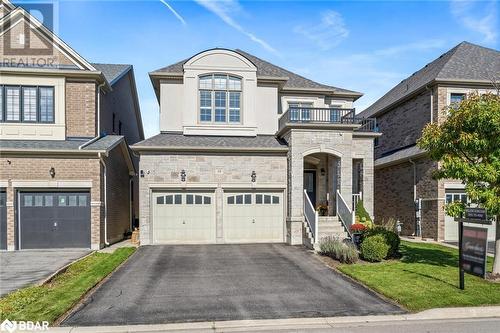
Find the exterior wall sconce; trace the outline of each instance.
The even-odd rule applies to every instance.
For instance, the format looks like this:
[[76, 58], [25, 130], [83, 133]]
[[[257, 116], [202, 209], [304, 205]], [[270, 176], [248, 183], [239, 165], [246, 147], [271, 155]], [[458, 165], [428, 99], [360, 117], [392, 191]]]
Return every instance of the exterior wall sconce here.
[[324, 168], [321, 168], [320, 172], [321, 174], [321, 176], [325, 176], [326, 172]]
[[51, 167], [49, 171], [49, 173], [52, 179], [53, 178], [54, 178], [56, 174], [55, 171], [54, 167]]
[[143, 178], [144, 178], [145, 174], [144, 176], [144, 170], [140, 170], [140, 177]]
[[251, 180], [254, 184], [256, 182], [256, 178], [257, 176], [255, 171], [252, 171], [251, 176]]
[[181, 181], [184, 182], [186, 181], [186, 172], [183, 168], [183, 170], [181, 170], [180, 174], [181, 178]]

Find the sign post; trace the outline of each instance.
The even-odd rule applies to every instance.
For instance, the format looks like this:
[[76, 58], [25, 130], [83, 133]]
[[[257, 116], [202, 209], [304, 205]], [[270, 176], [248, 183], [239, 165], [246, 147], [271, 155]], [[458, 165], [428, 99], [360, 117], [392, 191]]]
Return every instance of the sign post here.
[[487, 216], [485, 208], [465, 208], [465, 218], [456, 219], [458, 223], [459, 233], [459, 286], [461, 290], [464, 290], [464, 274], [467, 273], [484, 278], [486, 273], [487, 234], [488, 229], [481, 227], [464, 226], [464, 223], [479, 224], [491, 224]]

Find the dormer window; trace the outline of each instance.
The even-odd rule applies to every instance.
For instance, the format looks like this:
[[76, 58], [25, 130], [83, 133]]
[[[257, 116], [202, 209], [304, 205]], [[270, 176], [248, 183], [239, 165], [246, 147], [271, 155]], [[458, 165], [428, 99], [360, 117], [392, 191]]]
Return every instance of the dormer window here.
[[241, 92], [242, 88], [241, 79], [237, 77], [223, 74], [212, 74], [208, 75], [200, 76], [199, 81], [199, 95], [200, 109], [199, 120], [203, 123], [241, 123]]

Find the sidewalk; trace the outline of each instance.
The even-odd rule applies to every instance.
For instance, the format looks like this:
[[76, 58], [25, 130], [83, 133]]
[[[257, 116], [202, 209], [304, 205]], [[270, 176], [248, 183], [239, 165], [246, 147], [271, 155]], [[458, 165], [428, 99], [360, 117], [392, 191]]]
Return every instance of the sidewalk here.
[[93, 327], [62, 327], [50, 328], [48, 332], [61, 333], [88, 333], [92, 332], [101, 333], [138, 332], [230, 332], [254, 331], [293, 330], [328, 329], [339, 325], [354, 324], [408, 322], [417, 321], [438, 320], [500, 318], [500, 306], [488, 306], [486, 307], [473, 307], [451, 308], [432, 309], [413, 314], [373, 316], [358, 316], [336, 317], [314, 318], [303, 318], [260, 320], [225, 321], [219, 322], [176, 323], [172, 324], [146, 325], [109, 326]]

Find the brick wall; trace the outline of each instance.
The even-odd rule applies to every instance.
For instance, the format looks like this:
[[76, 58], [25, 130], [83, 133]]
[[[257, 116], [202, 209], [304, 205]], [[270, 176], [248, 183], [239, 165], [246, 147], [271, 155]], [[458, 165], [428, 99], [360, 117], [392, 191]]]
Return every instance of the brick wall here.
[[[375, 184], [375, 223], [380, 223], [384, 220], [391, 218], [398, 220], [403, 223], [402, 232], [403, 235], [412, 235], [415, 231], [414, 182], [413, 165], [409, 162], [404, 162], [399, 164], [376, 169]], [[423, 237], [437, 238], [438, 226], [438, 182], [432, 178], [432, 173], [437, 167], [437, 163], [425, 158], [415, 160], [416, 168], [416, 185], [417, 198], [425, 199], [422, 204], [422, 212], [421, 221]]]
[[94, 137], [96, 133], [96, 84], [93, 82], [76, 82], [66, 81], [66, 95], [65, 99], [66, 107], [66, 137]]
[[[7, 214], [8, 245], [11, 250], [15, 244], [15, 226], [14, 203], [15, 190], [12, 186], [12, 181], [41, 181], [54, 182], [54, 187], [57, 186], [56, 182], [65, 180], [92, 181], [92, 187], [90, 190], [91, 198], [91, 202], [97, 203], [101, 202], [100, 180], [100, 168], [98, 159], [82, 158], [53, 158], [30, 156], [23, 157], [13, 156], [7, 156], [4, 154], [0, 160], [0, 179], [9, 181], [9, 185], [6, 190], [8, 203]], [[100, 242], [100, 223], [101, 205], [92, 205], [91, 210], [91, 243], [94, 248], [99, 246]], [[54, 179], [50, 176], [49, 171], [51, 167], [54, 167], [56, 173]], [[47, 189], [47, 187], [43, 187], [40, 189]]]
[[112, 243], [123, 239], [124, 233], [130, 229], [130, 210], [129, 171], [120, 146], [111, 151], [105, 161], [107, 168], [107, 198], [108, 206], [107, 215], [108, 241]]
[[375, 158], [379, 158], [385, 153], [393, 150], [402, 148], [416, 143], [417, 139], [421, 137], [421, 132], [424, 127], [430, 120], [430, 91], [424, 90], [423, 92], [402, 104], [394, 108], [380, 116], [377, 116], [377, 122], [380, 130], [383, 134], [379, 139], [379, 143], [375, 150]]

